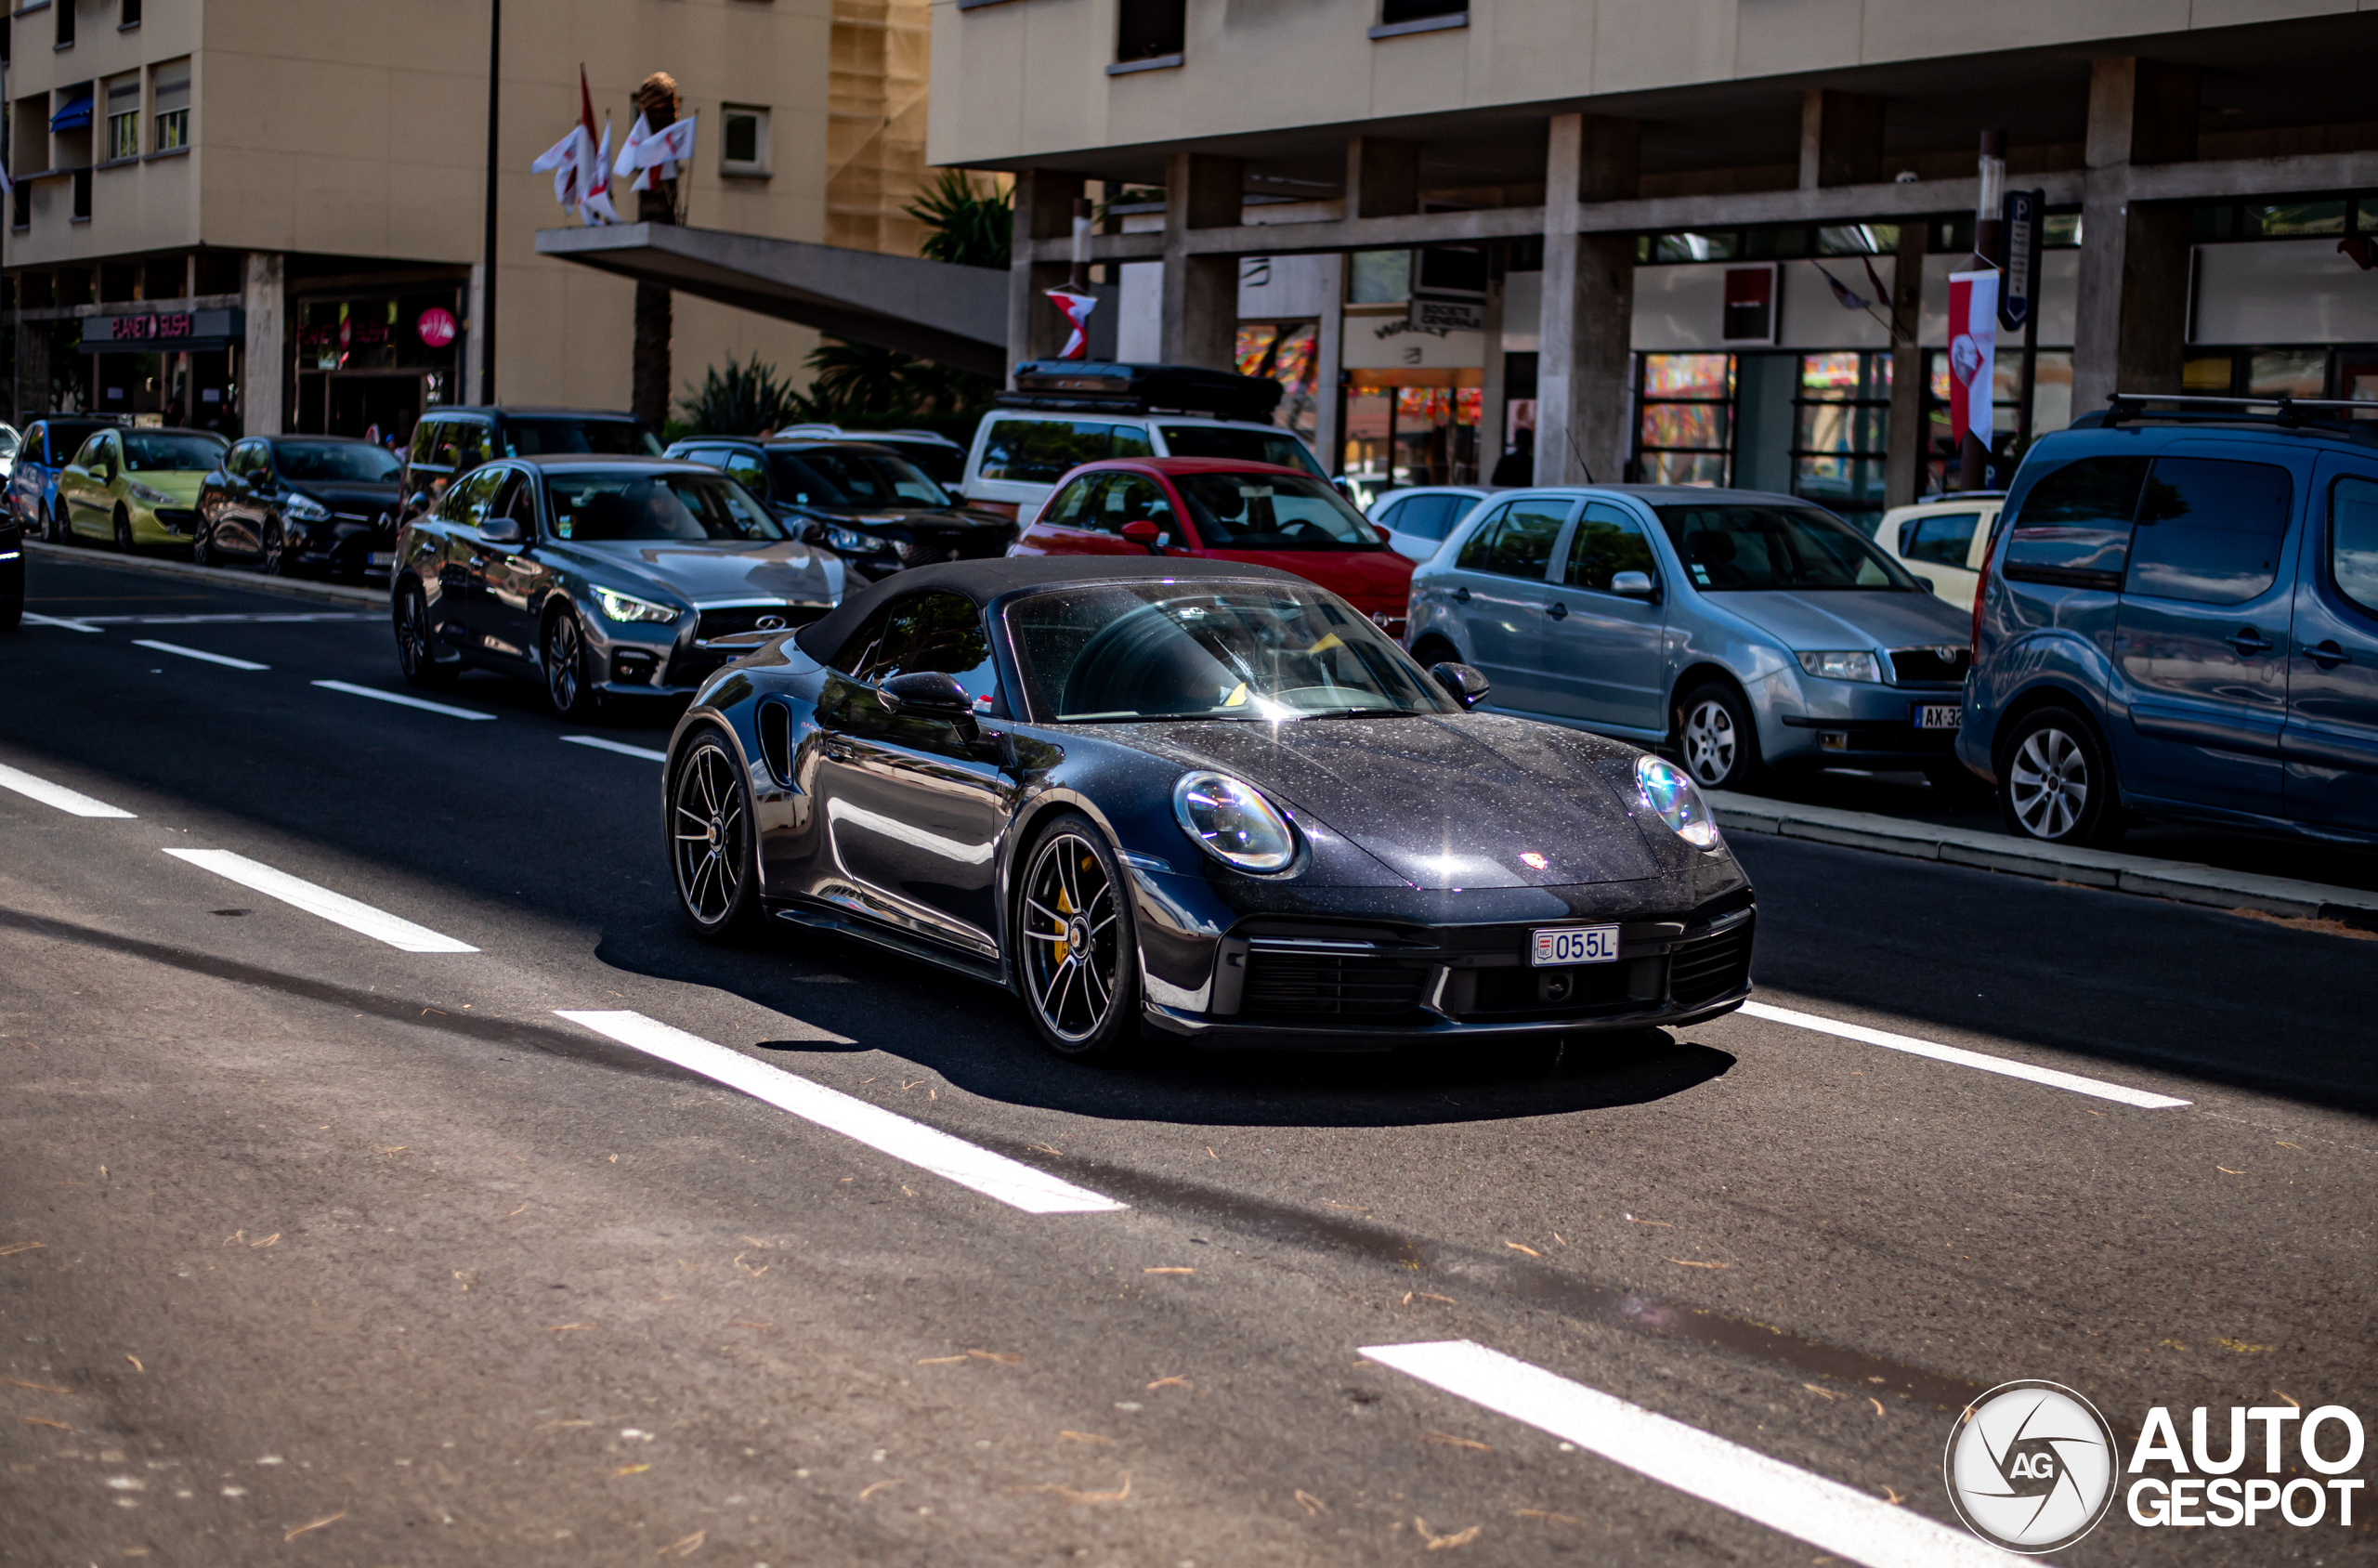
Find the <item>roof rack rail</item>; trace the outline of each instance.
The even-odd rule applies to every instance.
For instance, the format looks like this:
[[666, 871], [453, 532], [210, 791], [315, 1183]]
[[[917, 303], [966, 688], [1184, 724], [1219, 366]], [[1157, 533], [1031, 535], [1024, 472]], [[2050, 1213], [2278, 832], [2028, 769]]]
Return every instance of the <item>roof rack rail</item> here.
[[[2107, 428], [2119, 426], [2127, 406], [2136, 412], [2145, 412], [2141, 404], [2173, 405], [2174, 412], [2238, 414], [2267, 408], [2273, 412], [2267, 416], [2283, 427], [2293, 428], [2312, 423], [2306, 411], [2343, 411], [2347, 420], [2355, 411], [2378, 416], [2378, 405], [2366, 400], [2298, 399], [2289, 395], [2233, 397], [2115, 392], [2108, 395], [2108, 408], [2102, 422]], [[2343, 423], [2332, 414], [2320, 423]]]

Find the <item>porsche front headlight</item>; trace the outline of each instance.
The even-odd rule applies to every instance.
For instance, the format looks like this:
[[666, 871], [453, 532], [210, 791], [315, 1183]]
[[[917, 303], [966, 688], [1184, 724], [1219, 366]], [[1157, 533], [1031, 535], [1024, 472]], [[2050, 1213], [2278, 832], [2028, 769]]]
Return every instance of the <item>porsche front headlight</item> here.
[[1636, 768], [1639, 796], [1643, 805], [1680, 837], [1698, 849], [1708, 850], [1718, 847], [1721, 841], [1714, 817], [1689, 775], [1660, 757], [1647, 753], [1638, 758]]
[[681, 612], [676, 608], [642, 599], [597, 586], [594, 593], [604, 613], [610, 620], [622, 622], [668, 622], [675, 621]]
[[1254, 786], [1226, 775], [1200, 771], [1182, 776], [1173, 791], [1174, 814], [1183, 831], [1217, 858], [1241, 870], [1271, 873], [1287, 868], [1295, 858], [1297, 841], [1287, 822]]

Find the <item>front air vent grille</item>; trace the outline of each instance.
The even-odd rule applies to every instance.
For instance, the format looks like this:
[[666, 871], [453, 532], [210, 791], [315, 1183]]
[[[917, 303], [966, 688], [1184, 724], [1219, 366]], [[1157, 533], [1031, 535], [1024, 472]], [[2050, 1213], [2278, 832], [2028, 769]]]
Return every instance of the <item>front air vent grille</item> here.
[[1240, 1016], [1301, 1022], [1378, 1022], [1404, 1018], [1418, 1012], [1431, 964], [1360, 953], [1339, 954], [1257, 949], [1249, 952]]
[[1672, 999], [1680, 1006], [1695, 1006], [1736, 992], [1748, 983], [1755, 921], [1744, 921], [1717, 934], [1688, 942], [1676, 950], [1671, 960], [1670, 988]]

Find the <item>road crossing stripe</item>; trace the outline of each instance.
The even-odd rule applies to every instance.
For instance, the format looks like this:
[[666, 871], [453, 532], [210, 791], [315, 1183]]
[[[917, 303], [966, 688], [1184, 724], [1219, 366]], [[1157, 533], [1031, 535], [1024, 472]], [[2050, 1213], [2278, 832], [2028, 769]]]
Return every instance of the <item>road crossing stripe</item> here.
[[96, 634], [102, 634], [102, 628], [81, 620], [52, 617], [28, 611], [21, 614], [21, 621], [27, 624], [46, 626]]
[[229, 851], [166, 848], [164, 853], [315, 915], [410, 953], [471, 953], [480, 949], [377, 908]]
[[1364, 1347], [1358, 1353], [1477, 1405], [1542, 1431], [1666, 1485], [1868, 1568], [2009, 1568], [2024, 1560], [2001, 1551], [1968, 1533], [1924, 1516], [1469, 1340]]
[[1072, 1184], [1036, 1168], [981, 1148], [941, 1130], [631, 1011], [557, 1011], [557, 1015], [640, 1051], [670, 1062], [1029, 1214], [1116, 1211], [1129, 1206]]
[[316, 680], [310, 683], [318, 687], [469, 720], [494, 721], [498, 715], [470, 710], [336, 680]]
[[132, 645], [232, 668], [250, 671], [263, 671], [271, 668], [265, 664], [191, 648], [178, 645], [150, 639], [135, 639]]
[[90, 818], [134, 818], [136, 814], [112, 806], [74, 791], [7, 766], [0, 765], [0, 786], [75, 816]]
[[655, 762], [664, 762], [668, 759], [665, 751], [633, 745], [598, 737], [581, 735], [566, 735], [559, 738], [564, 741]]
[[1847, 1039], [1872, 1045], [2033, 1082], [2144, 1109], [2179, 1108], [2190, 1105], [2190, 1101], [2145, 1091], [2105, 1081], [1751, 1000], [1741, 1009], [1745, 1015]]

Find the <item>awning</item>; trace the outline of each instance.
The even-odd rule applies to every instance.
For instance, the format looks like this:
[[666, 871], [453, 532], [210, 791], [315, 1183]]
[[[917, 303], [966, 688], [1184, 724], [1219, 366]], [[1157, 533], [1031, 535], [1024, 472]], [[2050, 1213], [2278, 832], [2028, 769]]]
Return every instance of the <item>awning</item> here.
[[639, 224], [539, 230], [536, 250], [593, 268], [807, 326], [846, 341], [896, 350], [1005, 381], [1008, 272], [795, 241], [671, 225]]
[[64, 101], [57, 110], [49, 123], [52, 132], [91, 127], [93, 119], [93, 89], [86, 85], [70, 90]]

